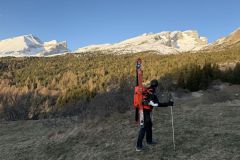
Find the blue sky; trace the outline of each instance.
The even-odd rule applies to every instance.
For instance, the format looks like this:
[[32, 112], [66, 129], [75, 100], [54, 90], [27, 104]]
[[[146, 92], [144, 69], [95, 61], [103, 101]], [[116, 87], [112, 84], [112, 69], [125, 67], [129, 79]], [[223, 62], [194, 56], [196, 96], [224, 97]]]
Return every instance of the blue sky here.
[[80, 47], [92, 44], [107, 43], [113, 43], [148, 32], [155, 32], [179, 30], [186, 30], [191, 29], [198, 30], [201, 36], [207, 36], [210, 42], [216, 39], [228, 34], [240, 26], [240, 10], [239, 12], [240, 1], [236, 0], [148, 0], [0, 0], [0, 39], [4, 39], [9, 37], [31, 33], [37, 36], [43, 41], [47, 41], [55, 39], [60, 41], [66, 40], [70, 49], [73, 50]]

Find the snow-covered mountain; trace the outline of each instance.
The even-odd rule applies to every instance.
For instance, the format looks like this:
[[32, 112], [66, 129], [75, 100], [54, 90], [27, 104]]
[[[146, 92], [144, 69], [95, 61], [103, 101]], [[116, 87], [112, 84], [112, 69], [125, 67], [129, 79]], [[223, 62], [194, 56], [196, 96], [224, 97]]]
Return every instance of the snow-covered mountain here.
[[[210, 44], [208, 44], [208, 40], [204, 37], [200, 37], [197, 31], [190, 30], [184, 31], [166, 31], [158, 33], [146, 33], [139, 36], [122, 41], [118, 43], [112, 44], [106, 44], [92, 45], [84, 47], [78, 49], [73, 53], [111, 53], [115, 54], [136, 53], [140, 52], [151, 51], [160, 54], [176, 54], [176, 53], [193, 51], [193, 52], [201, 50], [205, 51], [220, 50], [226, 47], [230, 47], [236, 44], [240, 45], [240, 27], [228, 36], [221, 38]], [[38, 38], [30, 34], [7, 39], [0, 41], [0, 57], [9, 56], [21, 57], [24, 56], [52, 56], [61, 54], [69, 52], [66, 41], [58, 42], [55, 40], [47, 42], [43, 42]]]
[[65, 41], [61, 42], [58, 42], [55, 40], [48, 42], [43, 42], [38, 38], [30, 34], [29, 35], [25, 35], [7, 39], [3, 40], [0, 41], [0, 57], [11, 56], [17, 57], [30, 56], [50, 56], [52, 55], [65, 53], [69, 51], [67, 48], [67, 44]]
[[115, 44], [111, 44], [93, 45], [80, 48], [75, 51], [75, 53], [91, 52], [102, 51], [100, 52], [113, 53], [119, 54], [130, 53], [134, 53], [148, 51], [153, 51], [160, 54], [173, 54], [181, 52], [192, 51], [196, 51], [201, 49], [207, 45], [208, 44], [207, 40], [208, 39], [204, 37], [200, 37], [197, 31], [189, 30], [181, 32], [182, 31], [175, 31], [171, 32], [167, 31], [158, 33], [150, 33], [141, 35], [121, 42]]

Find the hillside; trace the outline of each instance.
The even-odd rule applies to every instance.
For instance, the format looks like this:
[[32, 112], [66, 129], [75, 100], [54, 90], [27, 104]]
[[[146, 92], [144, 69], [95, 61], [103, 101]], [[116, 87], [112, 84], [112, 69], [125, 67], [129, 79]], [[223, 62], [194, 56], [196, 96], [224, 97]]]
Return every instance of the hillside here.
[[138, 128], [134, 121], [134, 113], [132, 105], [125, 114], [114, 113], [102, 119], [95, 119], [91, 121], [83, 121], [82, 116], [77, 116], [69, 118], [54, 119], [31, 121], [26, 121], [0, 122], [0, 156], [2, 160], [29, 159], [70, 160], [101, 159], [128, 159], [143, 160], [147, 159], [180, 160], [198, 160], [202, 159], [207, 160], [220, 160], [225, 159], [238, 160], [240, 157], [239, 146], [240, 148], [240, 130], [239, 126], [240, 100], [239, 96], [240, 86], [224, 84], [219, 86], [213, 86], [208, 90], [201, 92], [174, 94], [176, 95], [174, 113], [176, 144], [176, 151], [173, 150], [170, 112], [170, 108], [158, 108], [154, 110], [153, 124], [153, 133], [154, 137], [158, 142], [157, 146], [149, 147], [148, 145], [146, 150], [142, 152], [135, 152], [135, 145]]
[[227, 48], [238, 45], [239, 47], [240, 39], [240, 28], [238, 28], [227, 36], [225, 37], [223, 37], [215, 41], [211, 44], [210, 44], [202, 49], [205, 50], [210, 50], [208, 51], [217, 50], [215, 51], [220, 50], [224, 50], [222, 49]]
[[[212, 52], [187, 53], [175, 55], [160, 55], [150, 52], [136, 54], [116, 55], [107, 55], [98, 53], [98, 55], [85, 53], [87, 55], [79, 54], [70, 54], [61, 56], [45, 58], [29, 57], [31, 58], [14, 58], [8, 57], [0, 59], [0, 76], [1, 80], [0, 87], [0, 117], [14, 120], [19, 119], [37, 119], [51, 116], [56, 113], [63, 115], [85, 114], [86, 110], [92, 107], [92, 109], [97, 108], [107, 107], [107, 104], [101, 105], [103, 99], [109, 96], [116, 100], [120, 97], [123, 104], [127, 104], [130, 98], [135, 81], [135, 60], [139, 57], [143, 59], [144, 73], [143, 78], [145, 82], [149, 81], [154, 78], [159, 79], [165, 75], [172, 74], [174, 81], [182, 82], [182, 76], [185, 76], [184, 81], [193, 82], [190, 78], [194, 78], [195, 72], [195, 68], [199, 70], [205, 63], [215, 63], [221, 65], [236, 64], [240, 58], [240, 49], [237, 45], [222, 51]], [[195, 78], [202, 80], [204, 84], [199, 84], [195, 88], [194, 84], [187, 85], [188, 89], [192, 90], [203, 89], [209, 84], [211, 79], [220, 79], [224, 81], [239, 84], [239, 79], [239, 66], [234, 70], [221, 71], [217, 68], [212, 71], [216, 72], [213, 77], [206, 77], [205, 72], [201, 71], [203, 75]], [[120, 110], [125, 110], [124, 105], [118, 105], [112, 103], [111, 110], [115, 110], [120, 106]], [[207, 74], [212, 72], [206, 71]]]

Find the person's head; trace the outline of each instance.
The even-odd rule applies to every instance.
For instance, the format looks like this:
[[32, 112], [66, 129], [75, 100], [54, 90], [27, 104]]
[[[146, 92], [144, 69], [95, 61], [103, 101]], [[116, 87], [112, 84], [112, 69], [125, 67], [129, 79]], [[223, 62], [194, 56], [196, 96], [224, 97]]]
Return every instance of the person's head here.
[[155, 78], [154, 80], [151, 80], [150, 85], [150, 87], [155, 88], [159, 87], [158, 86], [158, 82]]

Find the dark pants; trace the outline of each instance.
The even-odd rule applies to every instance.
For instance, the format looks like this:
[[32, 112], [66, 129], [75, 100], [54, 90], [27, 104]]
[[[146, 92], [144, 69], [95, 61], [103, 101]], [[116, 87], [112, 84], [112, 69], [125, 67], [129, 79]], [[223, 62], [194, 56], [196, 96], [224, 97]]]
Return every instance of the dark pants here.
[[144, 116], [144, 127], [142, 128], [140, 128], [139, 134], [138, 136], [137, 147], [142, 147], [142, 142], [144, 138], [146, 132], [146, 140], [148, 143], [152, 142], [152, 127], [151, 114], [150, 110], [143, 109], [145, 110], [143, 110]]

